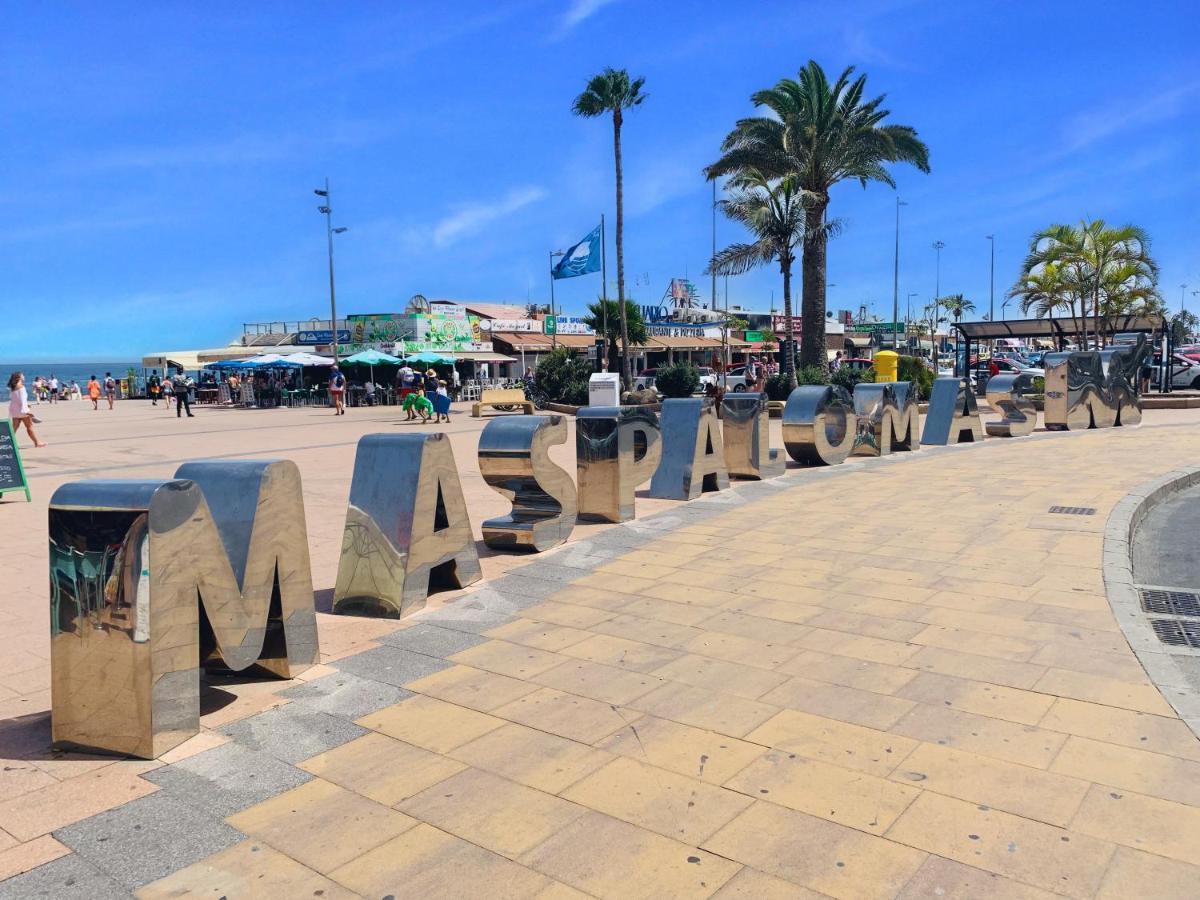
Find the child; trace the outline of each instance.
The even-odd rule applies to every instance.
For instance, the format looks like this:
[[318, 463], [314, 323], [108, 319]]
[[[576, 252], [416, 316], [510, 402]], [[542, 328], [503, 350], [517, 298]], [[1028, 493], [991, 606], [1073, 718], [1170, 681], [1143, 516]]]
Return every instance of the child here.
[[98, 405], [101, 394], [101, 388], [96, 376], [93, 374], [90, 378], [87, 387], [87, 391], [89, 398], [93, 404], [93, 411], [98, 410]]
[[414, 392], [409, 394], [405, 397], [401, 408], [407, 413], [407, 420], [411, 420], [415, 419], [414, 413], [419, 415], [423, 424], [428, 422], [433, 409], [432, 402], [420, 393]]
[[449, 424], [449, 414], [451, 406], [451, 402], [446, 382], [443, 380], [438, 382], [438, 386], [435, 394], [432, 399], [433, 408], [436, 414], [435, 424], [444, 422]]

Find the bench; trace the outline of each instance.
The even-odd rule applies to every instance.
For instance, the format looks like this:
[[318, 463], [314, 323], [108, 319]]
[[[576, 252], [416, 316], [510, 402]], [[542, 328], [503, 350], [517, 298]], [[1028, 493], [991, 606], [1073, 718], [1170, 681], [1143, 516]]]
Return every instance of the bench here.
[[534, 404], [526, 399], [524, 390], [519, 389], [483, 389], [480, 400], [472, 404], [471, 417], [481, 417], [481, 411], [483, 407], [502, 408], [522, 407], [524, 414], [530, 415], [534, 414]]

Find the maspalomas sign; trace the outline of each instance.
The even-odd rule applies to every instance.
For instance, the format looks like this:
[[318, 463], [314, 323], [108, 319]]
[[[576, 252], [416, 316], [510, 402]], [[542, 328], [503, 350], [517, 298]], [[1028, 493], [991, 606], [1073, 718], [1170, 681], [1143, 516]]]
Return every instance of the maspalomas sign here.
[[[290, 678], [319, 660], [311, 574], [300, 474], [290, 461], [218, 460], [187, 463], [169, 480], [75, 482], [58, 488], [49, 508], [53, 737], [58, 742], [144, 757], [157, 757], [198, 731], [200, 668]], [[621, 522], [635, 518], [635, 490], [649, 480], [651, 497], [687, 500], [728, 487], [731, 478], [764, 479], [784, 474], [784, 459], [770, 444], [764, 394], [731, 394], [723, 400], [722, 422], [711, 399], [667, 399], [660, 415], [638, 407], [586, 408], [575, 422], [576, 478], [550, 459], [549, 450], [569, 437], [563, 416], [507, 416], [490, 420], [480, 435], [478, 463], [485, 482], [511, 502], [511, 512], [481, 523], [485, 544], [501, 552], [539, 552], [567, 542], [577, 520]], [[478, 552], [449, 439], [445, 434], [371, 434], [359, 441], [334, 594], [335, 613], [400, 618], [424, 607], [431, 589], [468, 586], [481, 578]], [[875, 456], [985, 440], [974, 396], [960, 378], [938, 378], [920, 434], [916, 390], [911, 382], [859, 384], [852, 394], [833, 386], [802, 386], [793, 391], [782, 414], [783, 449], [792, 460], [806, 466], [842, 464], [850, 455]], [[1136, 425], [1141, 415], [1134, 379], [1147, 347], [1047, 356], [1044, 424], [1051, 431]], [[987, 436], [1013, 438], [1032, 433], [1037, 414], [1026, 395], [1034, 387], [1026, 375], [991, 378], [986, 395], [1002, 419], [988, 423]]]

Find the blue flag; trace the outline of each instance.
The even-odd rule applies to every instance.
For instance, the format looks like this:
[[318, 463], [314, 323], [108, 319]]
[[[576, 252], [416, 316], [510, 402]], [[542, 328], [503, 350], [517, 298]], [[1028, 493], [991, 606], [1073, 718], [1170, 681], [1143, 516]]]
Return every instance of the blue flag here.
[[568, 278], [601, 271], [601, 230], [598, 226], [578, 243], [569, 248], [561, 259], [552, 269], [552, 275], [554, 279]]

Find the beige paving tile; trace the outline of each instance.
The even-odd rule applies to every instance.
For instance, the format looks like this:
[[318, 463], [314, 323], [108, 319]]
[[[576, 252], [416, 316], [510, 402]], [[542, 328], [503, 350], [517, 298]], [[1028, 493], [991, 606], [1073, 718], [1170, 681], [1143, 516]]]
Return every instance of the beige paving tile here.
[[915, 678], [917, 673], [911, 669], [842, 656], [831, 655], [812, 650], [806, 650], [780, 667], [779, 671], [806, 678], [884, 694], [891, 694]]
[[912, 738], [1041, 769], [1047, 769], [1067, 739], [1066, 734], [940, 706], [919, 704], [892, 728], [892, 732]]
[[577, 643], [591, 636], [591, 632], [582, 629], [553, 624], [546, 622], [521, 618], [485, 632], [485, 636], [548, 651], [556, 652], [567, 646]]
[[1173, 718], [1174, 713], [1155, 685], [1131, 684], [1107, 677], [1051, 668], [1035, 685], [1035, 690], [1055, 695], [1093, 702], [1099, 704], [1144, 712]]
[[635, 723], [604, 740], [597, 746], [608, 752], [646, 762], [657, 767], [712, 784], [721, 784], [765, 752], [763, 747], [710, 731], [651, 716], [644, 716]]
[[321, 873], [325, 874], [414, 826], [416, 821], [407, 816], [326, 781], [315, 779], [299, 787], [229, 817], [226, 822], [250, 836], [265, 842], [295, 860]]
[[743, 869], [714, 896], [720, 900], [822, 900], [826, 895], [820, 894], [784, 880], [747, 867]]
[[522, 857], [520, 862], [593, 896], [634, 900], [658, 900], [665, 897], [708, 897], [721, 888], [741, 868], [738, 864], [600, 813], [588, 813]]
[[138, 900], [169, 900], [181, 897], [226, 897], [231, 899], [246, 897], [319, 897], [323, 900], [352, 900], [354, 894], [260, 841], [249, 839], [135, 891]]
[[557, 797], [478, 769], [467, 769], [401, 802], [397, 808], [409, 815], [505, 857], [514, 858], [537, 845], [586, 812], [584, 808]]
[[938, 625], [930, 625], [925, 630], [911, 638], [913, 643], [967, 652], [981, 656], [1012, 661], [1028, 661], [1042, 645], [1038, 642]]
[[898, 691], [899, 696], [923, 703], [951, 708], [1028, 725], [1037, 725], [1053, 702], [1053, 698], [1044, 694], [931, 673], [924, 673]]
[[887, 730], [915, 706], [914, 701], [798, 677], [793, 677], [786, 683], [761, 697], [761, 701], [881, 730]]
[[357, 724], [437, 753], [445, 753], [505, 723], [501, 719], [431, 697], [417, 695], [358, 719]]
[[893, 780], [918, 786], [923, 789], [994, 807], [1028, 818], [1064, 827], [1068, 824], [1082, 802], [1089, 785], [1078, 779], [935, 744], [922, 743], [892, 775]]
[[1112, 844], [1007, 813], [926, 791], [920, 795], [886, 834], [892, 840], [1057, 893], [1075, 897], [1091, 897], [1097, 890], [1105, 869], [1115, 849]]
[[139, 772], [147, 769], [145, 765], [112, 764], [106, 767], [36, 789], [9, 800], [0, 801], [0, 827], [19, 841], [27, 841], [156, 791], [159, 787], [139, 777]]
[[656, 677], [754, 699], [785, 682], [788, 676], [760, 668], [743, 665], [696, 654], [686, 654], [653, 671]]
[[37, 766], [34, 761], [26, 760], [0, 758], [0, 798], [13, 799], [30, 792], [56, 784], [58, 780]]
[[773, 670], [783, 663], [797, 655], [799, 651], [794, 647], [757, 640], [720, 632], [704, 632], [690, 641], [682, 648], [692, 653], [707, 656], [762, 669]]
[[452, 655], [449, 659], [454, 662], [518, 679], [525, 679], [554, 667], [563, 661], [563, 657], [555, 653], [504, 641], [492, 640]]
[[926, 628], [924, 624], [907, 620], [876, 616], [842, 610], [826, 610], [808, 620], [806, 624], [814, 627], [901, 642], [906, 642]]
[[1195, 864], [1198, 858], [1197, 849], [1200, 844], [1200, 809], [1190, 806], [1124, 791], [1117, 791], [1105, 786], [1093, 785], [1071, 824], [1073, 830], [1135, 849]]
[[407, 689], [458, 705], [479, 711], [486, 712], [533, 692], [538, 685], [467, 666], [457, 665], [408, 684]]
[[[576, 628], [586, 629], [614, 616], [613, 610], [575, 604], [568, 602], [548, 601], [541, 604], [521, 610], [519, 615], [523, 618]], [[625, 581], [624, 578], [611, 581]]]
[[655, 580], [668, 579], [674, 576], [678, 571], [676, 567], [662, 564], [671, 559], [660, 555], [656, 561], [648, 561], [644, 559], [632, 559], [625, 557], [605, 564], [596, 569], [597, 574], [603, 574], [618, 577], [633, 576]]
[[668, 650], [677, 650], [684, 647], [698, 636], [707, 632], [695, 626], [670, 622], [657, 619], [650, 619], [628, 614], [620, 614], [591, 628], [596, 633]]
[[630, 671], [584, 660], [568, 659], [560, 665], [532, 677], [532, 681], [542, 685], [607, 703], [623, 705], [661, 685], [664, 680], [654, 675]]
[[1196, 761], [1200, 761], [1200, 742], [1183, 721], [1109, 706], [1063, 698], [1056, 701], [1042, 721], [1041, 727], [1107, 742]]
[[932, 897], [941, 900], [975, 900], [980, 897], [989, 900], [1051, 900], [1058, 895], [1010, 880], [999, 875], [931, 854], [899, 895], [897, 900], [925, 900]]
[[748, 741], [796, 753], [801, 756], [876, 776], [885, 776], [901, 764], [917, 745], [916, 741], [878, 730], [846, 723], [815, 715], [788, 709], [782, 711], [746, 736]]
[[652, 597], [639, 597], [623, 605], [620, 610], [621, 615], [685, 626], [694, 626], [713, 615], [713, 610], [710, 606], [675, 602]]
[[17, 844], [0, 851], [0, 882], [66, 855], [71, 851], [50, 835], [44, 835], [26, 842]]
[[1117, 788], [1200, 807], [1200, 763], [1072, 736], [1068, 740], [1052, 765], [1051, 770]]
[[607, 588], [592, 586], [582, 586], [577, 583], [573, 583], [550, 595], [547, 599], [552, 601], [568, 603], [579, 606], [588, 606], [609, 611], [620, 609], [636, 596], [622, 592], [620, 585]]
[[452, 776], [466, 768], [464, 764], [378, 733], [371, 733], [301, 763], [299, 767], [325, 780], [358, 793], [386, 806], [394, 806], [402, 800]]
[[[1092, 648], [1081, 647], [1061, 642], [1045, 644], [1030, 660], [1032, 664], [1115, 679], [1133, 684], [1148, 684], [1149, 680], [1137, 659], [1127, 648], [1120, 653], [1098, 651]], [[1070, 615], [1079, 615], [1080, 611], [1070, 610]], [[1115, 640], [1124, 640], [1117, 634]], [[1104, 613], [1111, 615], [1107, 607]]]
[[1200, 879], [1200, 866], [1165, 859], [1159, 856], [1119, 846], [1101, 884], [1096, 900], [1130, 900], [1134, 898], [1182, 898], [1194, 895]]
[[781, 805], [873, 834], [882, 834], [917, 795], [920, 789], [820, 761], [807, 759], [786, 751], [769, 752], [726, 782], [725, 786], [753, 798]]
[[556, 794], [609, 761], [609, 754], [572, 740], [514, 723], [506, 724], [450, 752], [452, 757], [477, 768], [496, 773], [508, 779], [548, 793]]
[[779, 707], [757, 701], [675, 682], [670, 682], [630, 703], [631, 708], [695, 727], [714, 731], [734, 737], [741, 737], [776, 713]]
[[660, 582], [649, 579], [627, 576], [617, 579], [607, 576], [592, 573], [575, 580], [571, 587], [596, 588], [604, 591], [638, 595], [651, 594], [656, 585], [661, 586]]
[[229, 742], [230, 738], [217, 732], [202, 730], [201, 732], [159, 757], [158, 761], [165, 765], [170, 765]]
[[715, 631], [744, 637], [776, 645], [797, 640], [811, 631], [807, 626], [750, 614], [742, 611], [724, 610], [703, 621], [701, 627], [709, 631]]
[[537, 691], [494, 710], [496, 716], [583, 743], [593, 744], [638, 718], [637, 712], [549, 688], [542, 688]]
[[619, 757], [563, 792], [562, 796], [584, 806], [688, 844], [697, 845], [748, 806], [752, 800], [732, 791], [627, 757]]
[[925, 860], [925, 853], [803, 813], [759, 801], [704, 844], [704, 849], [821, 893], [840, 898], [890, 897], [898, 893]]
[[852, 634], [828, 629], [815, 628], [794, 643], [797, 647], [874, 662], [892, 665], [901, 665], [919, 651], [920, 647], [910, 643]]
[[419, 823], [412, 829], [345, 864], [331, 874], [335, 880], [363, 897], [385, 897], [457, 898], [479, 896], [517, 900], [535, 896], [553, 886], [551, 880], [507, 859], [424, 823]]
[[679, 652], [663, 647], [621, 637], [604, 634], [597, 634], [586, 640], [563, 649], [563, 654], [569, 656], [640, 672], [649, 672], [678, 657]]
[[908, 660], [905, 665], [913, 669], [1023, 689], [1030, 689], [1046, 671], [1046, 666], [986, 657], [971, 653], [937, 647], [926, 646]]

